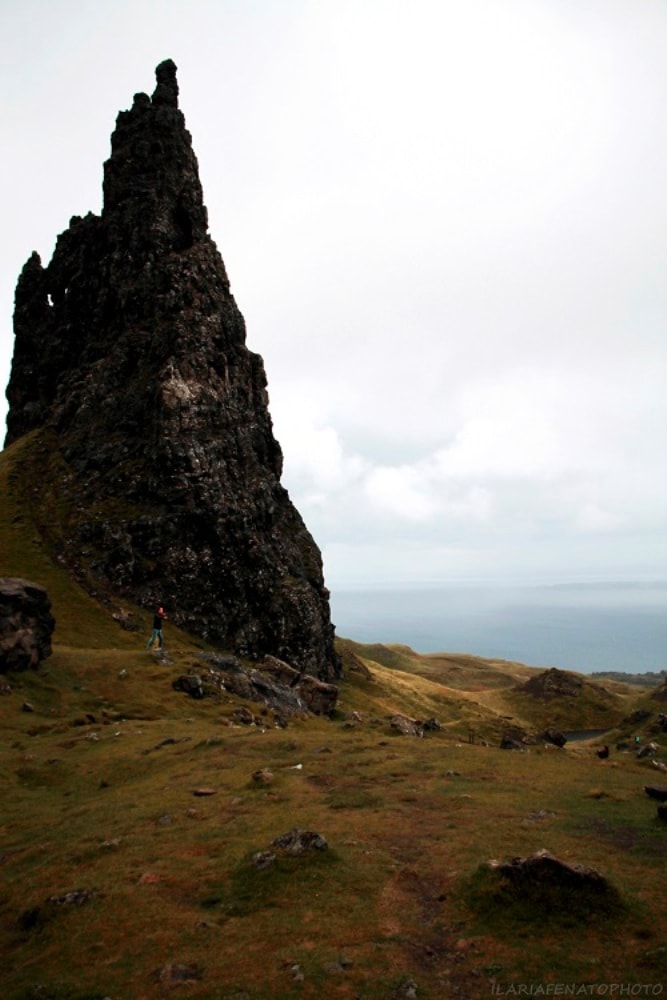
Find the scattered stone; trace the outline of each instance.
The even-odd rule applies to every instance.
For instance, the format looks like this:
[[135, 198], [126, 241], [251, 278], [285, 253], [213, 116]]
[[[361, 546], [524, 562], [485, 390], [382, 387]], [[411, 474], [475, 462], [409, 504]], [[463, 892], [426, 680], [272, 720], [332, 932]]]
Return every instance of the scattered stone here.
[[296, 828], [288, 832], [273, 839], [271, 846], [279, 848], [291, 856], [298, 856], [308, 850], [325, 850], [329, 848], [326, 839], [316, 832], [308, 831], [303, 831]]
[[182, 692], [195, 699], [202, 699], [205, 694], [201, 676], [197, 674], [191, 674], [180, 676], [172, 682], [172, 686], [173, 690]]
[[90, 901], [98, 897], [99, 893], [95, 890], [78, 889], [59, 895], [50, 896], [47, 901], [57, 906], [81, 906]]
[[34, 713], [35, 710], [33, 705], [29, 702], [25, 702], [22, 704], [21, 711], [28, 713]]
[[422, 738], [424, 733], [422, 723], [399, 713], [392, 716], [390, 722], [391, 728], [403, 735], [412, 736]]
[[658, 752], [659, 748], [657, 744], [653, 742], [649, 742], [649, 743], [640, 748], [637, 752], [637, 758], [640, 759], [651, 756]]
[[0, 673], [37, 668], [52, 652], [51, 639], [55, 626], [55, 620], [51, 612], [51, 602], [45, 588], [38, 584], [21, 578], [1, 577], [0, 582]]
[[562, 732], [553, 728], [548, 728], [540, 735], [540, 739], [544, 740], [560, 748], [564, 747], [567, 742], [567, 739]]
[[307, 709], [315, 715], [330, 716], [335, 709], [339, 693], [338, 686], [323, 681], [309, 674], [302, 674], [294, 689], [299, 694]]
[[[247, 668], [238, 657], [202, 652], [198, 657], [207, 665], [207, 669], [199, 674], [192, 672], [177, 679], [172, 686], [177, 690], [182, 690], [194, 697], [219, 697], [223, 693], [236, 695], [241, 698], [262, 704], [261, 714], [266, 716], [271, 709], [276, 714], [276, 724], [289, 717], [307, 718], [311, 714], [330, 715], [334, 710], [338, 696], [338, 688], [307, 673], [300, 672], [275, 656], [265, 656], [257, 667]], [[240, 720], [245, 724], [257, 723], [254, 717], [246, 716]]]
[[277, 858], [276, 854], [267, 850], [261, 851], [254, 853], [251, 860], [254, 867], [259, 870], [263, 870], [268, 868], [275, 862]]
[[438, 720], [434, 718], [426, 719], [422, 724], [422, 727], [425, 732], [441, 731], [441, 725]]
[[519, 750], [525, 750], [525, 745], [518, 740], [508, 736], [503, 736], [500, 743], [500, 749]]
[[180, 738], [168, 737], [165, 738], [156, 744], [152, 748], [148, 748], [141, 751], [144, 756], [156, 750], [162, 749], [166, 746], [175, 745], [179, 743], [191, 741], [192, 737], [188, 736], [185, 736]]
[[661, 802], [667, 802], [667, 788], [662, 786], [644, 786], [645, 793], [651, 798]]
[[206, 797], [215, 795], [217, 790], [209, 787], [196, 788], [198, 789], [193, 790], [193, 795], [199, 797]]
[[554, 817], [556, 814], [553, 812], [545, 810], [539, 810], [532, 813], [525, 817], [524, 822], [533, 823], [538, 823]]
[[335, 961], [331, 963], [326, 967], [326, 971], [330, 974], [337, 974], [342, 973], [352, 968], [353, 962], [347, 958], [341, 956]]
[[163, 987], [167, 987], [175, 985], [194, 983], [202, 980], [204, 976], [205, 970], [196, 964], [167, 964], [160, 967], [153, 972], [152, 978]]
[[254, 782], [264, 785], [272, 784], [274, 780], [274, 774], [267, 768], [263, 768], [254, 772], [252, 776]]
[[66, 893], [48, 897], [42, 905], [32, 907], [22, 913], [18, 920], [18, 925], [21, 930], [28, 931], [41, 927], [54, 917], [59, 909], [73, 906], [80, 907], [102, 895], [96, 890], [77, 889]]
[[251, 725], [255, 724], [255, 716], [246, 706], [239, 706], [234, 710], [233, 717], [239, 722], [244, 725]]
[[112, 613], [112, 617], [120, 626], [125, 631], [137, 632], [142, 630], [142, 625], [133, 621], [133, 613], [124, 609], [120, 609], [116, 612]]
[[169, 826], [173, 824], [174, 820], [172, 814], [163, 814], [157, 821], [158, 825], [163, 826]]
[[393, 994], [394, 1000], [417, 1000], [418, 992], [418, 986], [415, 980], [410, 978], [403, 981], [395, 990]]

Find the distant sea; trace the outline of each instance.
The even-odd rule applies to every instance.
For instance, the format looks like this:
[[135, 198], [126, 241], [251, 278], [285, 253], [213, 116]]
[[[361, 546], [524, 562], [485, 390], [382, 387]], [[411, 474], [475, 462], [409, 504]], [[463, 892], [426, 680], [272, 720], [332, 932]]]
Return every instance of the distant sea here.
[[419, 652], [458, 652], [514, 661], [538, 667], [555, 667], [586, 673], [611, 670], [633, 673], [667, 670], [667, 583], [566, 584], [522, 586], [435, 585], [419, 587], [385, 587], [374, 589], [332, 589], [331, 604], [337, 635], [361, 642], [402, 643]]

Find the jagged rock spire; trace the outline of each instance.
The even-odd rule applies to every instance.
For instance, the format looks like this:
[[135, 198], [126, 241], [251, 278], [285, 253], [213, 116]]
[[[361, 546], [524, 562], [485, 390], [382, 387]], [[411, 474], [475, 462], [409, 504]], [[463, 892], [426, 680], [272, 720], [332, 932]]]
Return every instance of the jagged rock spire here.
[[112, 139], [112, 154], [104, 169], [104, 204], [102, 216], [110, 231], [127, 252], [145, 254], [185, 249], [207, 237], [208, 223], [198, 171], [198, 165], [183, 115], [178, 108], [178, 88], [175, 63], [168, 59], [156, 69], [157, 84], [152, 99], [143, 93], [135, 94], [132, 108], [118, 115]]
[[169, 603], [172, 619], [224, 646], [251, 657], [270, 653], [326, 680], [336, 675], [338, 667], [319, 551], [280, 482], [283, 455], [272, 432], [263, 359], [247, 349], [245, 324], [231, 293], [224, 264], [209, 234], [197, 163], [179, 104], [175, 64], [170, 59], [157, 66], [154, 96], [136, 94], [130, 110], [119, 112], [104, 173], [104, 202], [101, 216], [73, 217], [46, 269], [34, 254], [24, 268], [16, 290], [14, 359], [9, 387], [8, 444], [35, 428], [48, 426], [67, 466], [68, 540], [62, 558], [93, 588], [108, 586], [144, 604]]

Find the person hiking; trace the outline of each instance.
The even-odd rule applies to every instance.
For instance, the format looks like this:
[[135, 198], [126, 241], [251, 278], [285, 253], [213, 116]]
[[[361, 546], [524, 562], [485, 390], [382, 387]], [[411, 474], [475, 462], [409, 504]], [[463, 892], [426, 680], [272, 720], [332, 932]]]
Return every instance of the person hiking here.
[[155, 641], [157, 640], [159, 650], [161, 650], [163, 645], [163, 635], [162, 626], [163, 620], [168, 617], [164, 611], [163, 607], [159, 607], [154, 616], [152, 633], [146, 647], [147, 651], [151, 649]]

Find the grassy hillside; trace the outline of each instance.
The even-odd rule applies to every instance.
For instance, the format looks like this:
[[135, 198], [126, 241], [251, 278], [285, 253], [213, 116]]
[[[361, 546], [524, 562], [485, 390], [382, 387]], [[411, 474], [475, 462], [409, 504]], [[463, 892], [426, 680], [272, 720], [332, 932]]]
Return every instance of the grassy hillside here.
[[[631, 727], [646, 737], [663, 707], [642, 690], [585, 682], [581, 695], [554, 706], [520, 689], [540, 672], [528, 666], [461, 656], [421, 656], [404, 647], [338, 642], [345, 669], [338, 710], [332, 719], [314, 718], [277, 725], [271, 713], [249, 702], [256, 723], [239, 722], [241, 699], [228, 695], [196, 701], [171, 689], [174, 678], [199, 664], [201, 643], [167, 625], [165, 656], [144, 651], [150, 623], [145, 611], [89, 597], [52, 557], [53, 538], [27, 501], [20, 474], [24, 441], [0, 456], [0, 572], [34, 579], [48, 587], [57, 621], [53, 654], [38, 671], [12, 675], [0, 699], [1, 863], [2, 1000], [153, 1000], [174, 995], [204, 1000], [276, 1000], [296, 998], [490, 997], [524, 984], [662, 984], [667, 978], [667, 919], [657, 895], [664, 862], [667, 831], [642, 785], [664, 783], [656, 766], [625, 751], [600, 761], [590, 743], [571, 743], [561, 751], [537, 741], [522, 752], [498, 750], [499, 737], [509, 725], [531, 732], [558, 721], [562, 728], [596, 727], [603, 718], [620, 733], [639, 708], [652, 713]], [[531, 854], [542, 847], [569, 862], [594, 866], [618, 888], [623, 906], [612, 915], [594, 906], [549, 909], [547, 896], [520, 909], [480, 894], [476, 871], [485, 860]], [[329, 847], [293, 856], [272, 846], [273, 839], [295, 828], [320, 833]], [[396, 712], [441, 723], [422, 738], [400, 736], [390, 723]], [[114, 617], [122, 607], [138, 630], [126, 631]], [[263, 868], [260, 852], [270, 852], [276, 859]]]

